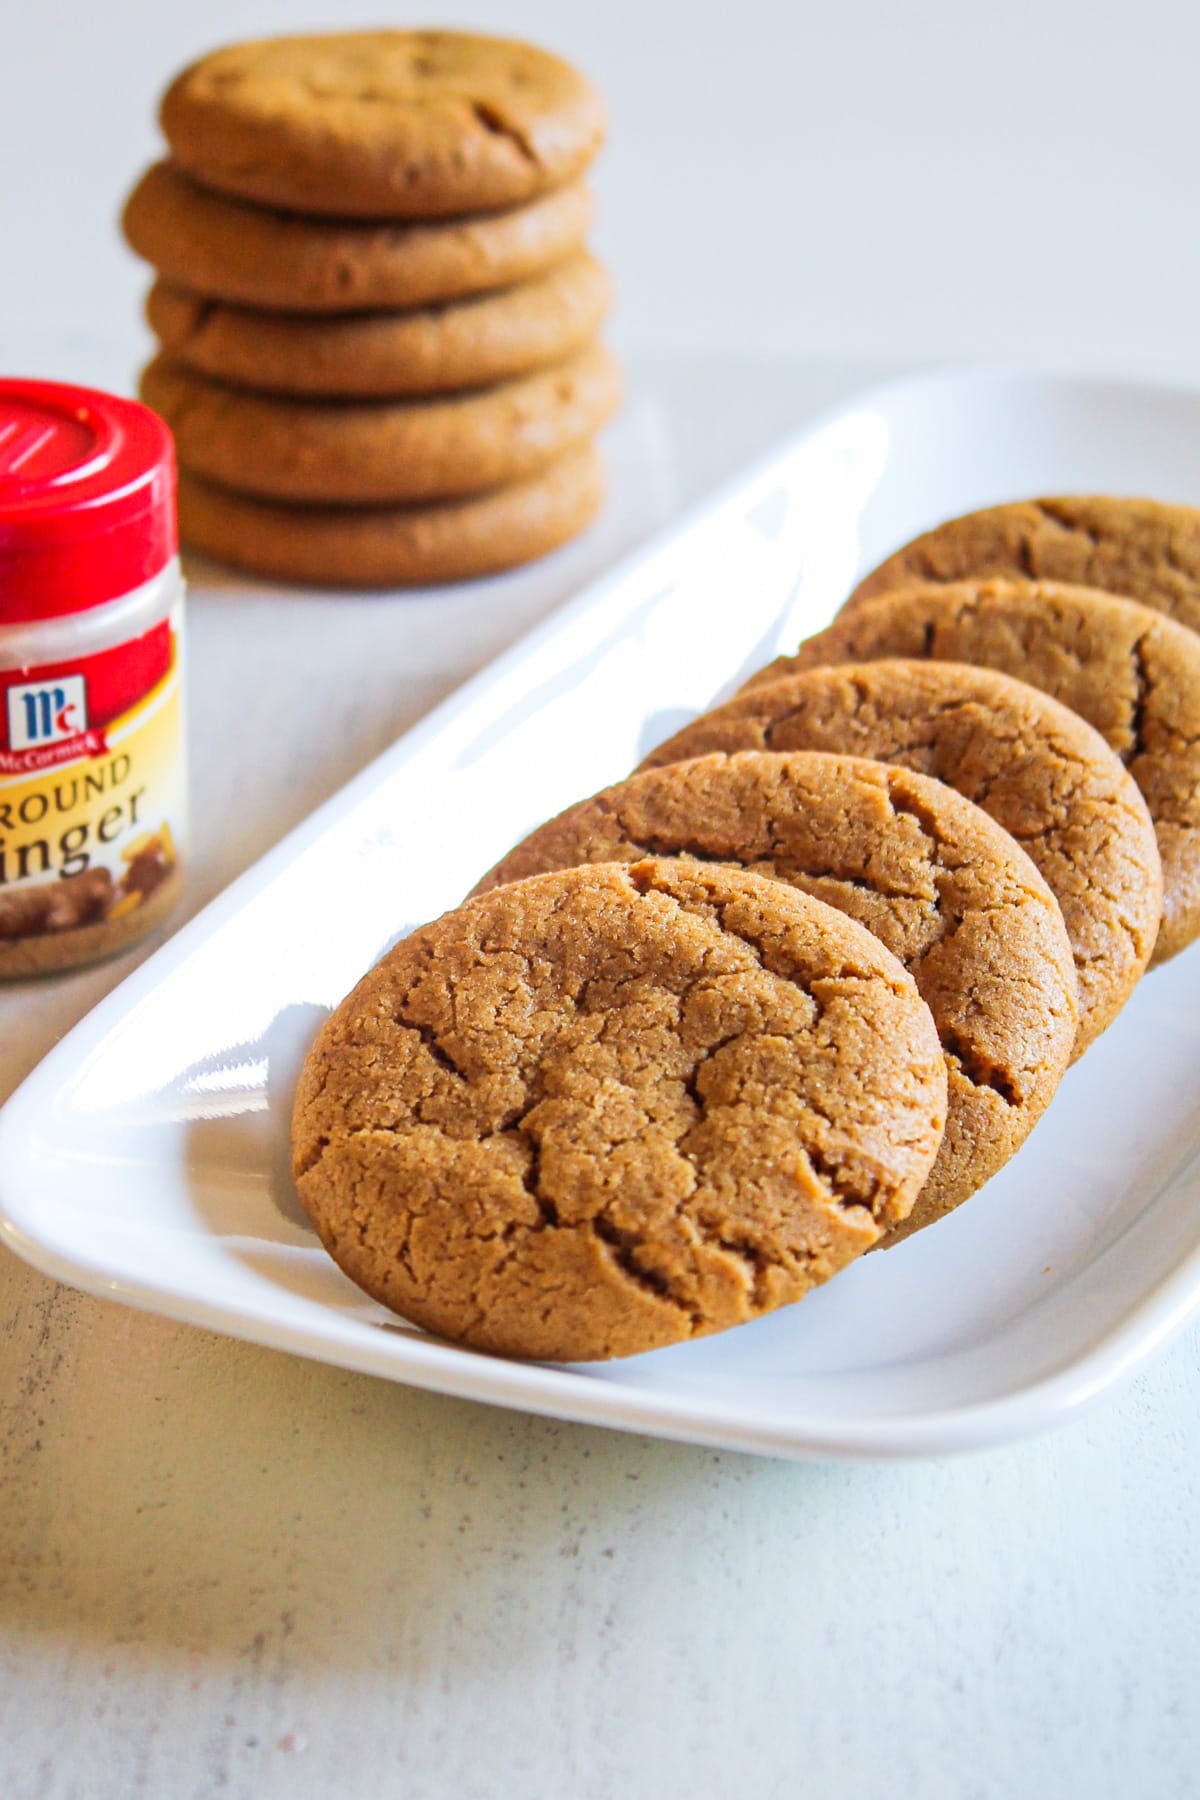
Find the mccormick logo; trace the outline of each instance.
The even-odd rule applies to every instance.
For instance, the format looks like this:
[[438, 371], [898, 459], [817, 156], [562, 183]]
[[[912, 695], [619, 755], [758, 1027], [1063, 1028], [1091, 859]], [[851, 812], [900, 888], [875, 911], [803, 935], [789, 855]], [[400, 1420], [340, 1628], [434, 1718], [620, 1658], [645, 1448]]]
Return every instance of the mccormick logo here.
[[20, 773], [31, 772], [79, 757], [106, 753], [105, 732], [88, 730], [85, 677], [78, 675], [56, 677], [49, 682], [15, 685], [7, 691], [8, 752], [0, 751], [0, 773]]
[[84, 676], [74, 675], [58, 678], [49, 685], [33, 684], [13, 686], [8, 692], [8, 726], [10, 747], [14, 752], [58, 743], [79, 735], [87, 730], [86, 693]]

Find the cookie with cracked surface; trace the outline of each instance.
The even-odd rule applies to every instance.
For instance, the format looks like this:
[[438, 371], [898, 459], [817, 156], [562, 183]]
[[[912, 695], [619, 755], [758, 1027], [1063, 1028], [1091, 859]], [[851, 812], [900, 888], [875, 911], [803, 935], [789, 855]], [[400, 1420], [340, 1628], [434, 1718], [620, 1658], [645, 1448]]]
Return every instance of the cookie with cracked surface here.
[[195, 550], [265, 578], [305, 584], [357, 587], [424, 586], [487, 576], [521, 565], [555, 550], [589, 525], [603, 504], [605, 480], [600, 454], [588, 443], [526, 480], [463, 499], [394, 508], [300, 505], [243, 497], [180, 472], [177, 488], [181, 540]]
[[545, 275], [493, 295], [401, 313], [385, 312], [325, 318], [234, 307], [156, 281], [146, 300], [146, 318], [164, 353], [175, 362], [227, 384], [282, 394], [331, 398], [381, 399], [482, 388], [566, 359], [595, 337], [608, 310], [611, 290], [606, 273], [592, 257], [581, 253]]
[[269, 499], [369, 505], [439, 500], [480, 493], [531, 476], [595, 434], [608, 421], [619, 401], [620, 381], [614, 360], [601, 345], [592, 345], [561, 363], [475, 393], [390, 402], [333, 402], [260, 394], [224, 386], [160, 357], [144, 369], [138, 393], [172, 428], [180, 468], [230, 490]]
[[1006, 575], [1088, 586], [1129, 597], [1193, 629], [1200, 629], [1200, 510], [1146, 499], [1097, 496], [1065, 496], [999, 505], [950, 520], [905, 545], [863, 580], [846, 603], [847, 609], [894, 587]]
[[570, 1362], [638, 1353], [723, 1329], [803, 1298], [907, 1216], [936, 1155], [945, 1117], [946, 1068], [931, 1017], [909, 974], [868, 930], [803, 893], [744, 870], [657, 859], [552, 873], [494, 890], [416, 932], [386, 956], [321, 1029], [301, 1076], [293, 1124], [294, 1172], [301, 1199], [331, 1256], [368, 1293], [418, 1325], [479, 1349]]
[[174, 80], [161, 100], [160, 123], [176, 160], [206, 186], [264, 204], [320, 215], [384, 218], [440, 217], [515, 205], [555, 187], [583, 171], [601, 146], [606, 124], [603, 104], [592, 85], [564, 60], [527, 43], [451, 31], [377, 30], [275, 38], [232, 44], [201, 57]]
[[944, 783], [896, 766], [821, 752], [750, 752], [711, 756], [645, 771], [564, 812], [528, 837], [479, 884], [476, 893], [544, 871], [656, 855], [679, 855], [736, 864], [795, 886], [865, 924], [909, 970], [932, 1014], [947, 1061], [948, 1103], [945, 1134], [935, 1165], [910, 1216], [883, 1240], [884, 1247], [939, 1219], [969, 1197], [1015, 1153], [1049, 1102], [1071, 1057], [1077, 1025], [1076, 984], [1071, 948], [1057, 903], [1029, 858], [1002, 827]]
[[521, 207], [454, 220], [387, 224], [308, 218], [266, 209], [203, 189], [171, 162], [160, 162], [144, 173], [125, 204], [121, 228], [130, 247], [171, 283], [202, 296], [268, 310], [342, 315], [391, 308], [412, 308], [502, 289], [544, 274], [581, 249], [592, 220], [592, 197], [582, 181], [570, 183]]
[[1013, 578], [903, 588], [857, 605], [800, 647], [795, 656], [779, 658], [747, 686], [823, 664], [868, 661], [891, 656], [971, 663], [1017, 676], [1064, 703], [1099, 730], [1136, 780], [1154, 820], [1163, 872], [1163, 912], [1153, 962], [1163, 962], [1200, 936], [1200, 634], [1138, 603], [1095, 589]]
[[1151, 959], [1162, 907], [1162, 875], [1153, 824], [1135, 782], [1097, 731], [1068, 708], [1028, 684], [994, 671], [960, 664], [898, 660], [817, 668], [756, 687], [693, 722], [650, 754], [643, 766], [659, 766], [716, 751], [816, 749], [874, 758], [938, 777], [983, 808], [1026, 849], [1060, 905], [1076, 962], [1080, 1019], [1075, 1051], [1077, 1057], [1116, 1016]]

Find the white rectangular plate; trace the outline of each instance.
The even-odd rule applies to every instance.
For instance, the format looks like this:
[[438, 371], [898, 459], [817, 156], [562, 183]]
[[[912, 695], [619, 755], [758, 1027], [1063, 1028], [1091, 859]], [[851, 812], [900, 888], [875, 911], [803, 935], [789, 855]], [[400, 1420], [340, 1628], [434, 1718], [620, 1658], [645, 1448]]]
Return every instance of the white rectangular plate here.
[[730, 1334], [616, 1364], [573, 1368], [521, 1365], [448, 1346], [406, 1326], [359, 1293], [326, 1258], [299, 1211], [287, 1175], [288, 1114], [297, 1069], [319, 1021], [396, 936], [456, 903], [482, 871], [536, 822], [627, 771], [647, 748], [773, 653], [828, 620], [859, 570], [933, 521], [976, 505], [1048, 491], [1104, 491], [1200, 498], [1200, 396], [1139, 387], [954, 372], [894, 383], [827, 417], [679, 529], [598, 582], [411, 732], [168, 944], [59, 1046], [0, 1114], [0, 1205], [7, 1242], [41, 1269], [84, 1288], [251, 1340], [461, 1396], [719, 1446], [789, 1455], [884, 1455], [942, 1451], [992, 1443], [1060, 1420], [1138, 1364], [1200, 1304], [1200, 950], [1147, 977], [1115, 1027], [1069, 1075], [1032, 1140], [978, 1198], [936, 1229], [858, 1265], [801, 1305]]

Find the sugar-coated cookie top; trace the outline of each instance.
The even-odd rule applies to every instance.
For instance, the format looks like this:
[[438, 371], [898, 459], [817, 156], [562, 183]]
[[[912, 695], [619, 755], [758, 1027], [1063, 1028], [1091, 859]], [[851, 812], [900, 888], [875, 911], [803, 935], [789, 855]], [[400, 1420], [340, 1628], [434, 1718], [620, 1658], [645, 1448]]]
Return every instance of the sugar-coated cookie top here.
[[1162, 873], [1153, 824], [1136, 784], [1098, 732], [1067, 707], [1016, 678], [963, 664], [898, 659], [815, 668], [750, 688], [683, 729], [651, 754], [645, 766], [657, 766], [716, 751], [805, 749], [831, 751], [895, 762], [944, 781], [981, 806], [1023, 845], [1059, 902], [1075, 954], [1080, 998], [1079, 1052], [1112, 1021], [1149, 963], [1161, 918]]
[[944, 783], [896, 766], [831, 753], [746, 751], [711, 755], [642, 772], [570, 808], [525, 839], [480, 885], [480, 891], [542, 871], [657, 854], [683, 855], [740, 865], [797, 887], [865, 924], [911, 971], [932, 1014], [947, 1056], [950, 1084], [946, 1133], [933, 1172], [901, 1234], [920, 1228], [962, 1203], [1012, 1156], [1051, 1098], [1070, 1058], [1077, 1022], [1075, 973], [1059, 906], [1028, 857], [998, 824]]
[[555, 872], [487, 893], [411, 935], [363, 980], [320, 1032], [300, 1081], [292, 1140], [299, 1195], [333, 1257], [365, 1289], [413, 1321], [484, 1350], [577, 1361], [640, 1352], [736, 1324], [804, 1296], [906, 1216], [933, 1162], [944, 1127], [947, 1073], [932, 1019], [908, 973], [867, 929], [794, 889], [740, 869], [660, 859]]
[[1139, 498], [1075, 495], [1008, 503], [955, 518], [927, 532], [899, 550], [864, 579], [847, 604], [851, 606], [889, 589], [915, 581], [955, 581], [970, 577], [1016, 575], [1090, 586], [1129, 597], [1175, 618], [1192, 629], [1200, 629], [1200, 509]]
[[920, 583], [863, 600], [844, 611], [831, 626], [761, 672], [751, 686], [817, 665], [901, 657], [970, 663], [1014, 675], [1056, 698], [1094, 726], [1131, 772], [1154, 819], [1163, 869], [1164, 912], [1153, 959], [1160, 963], [1200, 937], [1200, 635], [1155, 609], [1098, 589], [1014, 576], [936, 584]]

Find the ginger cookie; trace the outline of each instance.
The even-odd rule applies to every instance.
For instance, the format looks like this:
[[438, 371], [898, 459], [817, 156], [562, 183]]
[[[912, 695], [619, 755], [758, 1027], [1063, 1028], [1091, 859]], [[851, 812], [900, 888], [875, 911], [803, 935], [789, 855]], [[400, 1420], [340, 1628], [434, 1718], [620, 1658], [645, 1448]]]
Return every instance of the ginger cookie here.
[[1164, 909], [1153, 960], [1163, 962], [1200, 936], [1200, 635], [1143, 605], [1094, 589], [1015, 578], [907, 588], [856, 605], [790, 657], [777, 659], [751, 685], [822, 664], [867, 661], [893, 656], [971, 663], [1019, 677], [1068, 706], [1096, 728], [1125, 764], [1142, 792], [1155, 825], [1163, 871]]
[[178, 493], [180, 533], [185, 545], [264, 578], [297, 583], [355, 587], [424, 586], [490, 575], [528, 562], [556, 549], [585, 528], [599, 511], [604, 495], [604, 466], [591, 444], [573, 450], [533, 477], [468, 499], [392, 508], [292, 505], [239, 496], [181, 472]]
[[500, 293], [404, 313], [385, 312], [324, 318], [233, 307], [157, 282], [148, 295], [145, 315], [165, 354], [177, 364], [232, 385], [299, 396], [382, 399], [484, 387], [566, 359], [595, 337], [609, 307], [611, 290], [607, 274], [592, 257], [581, 253], [544, 275]]
[[660, 766], [717, 751], [812, 749], [876, 758], [939, 778], [984, 809], [1027, 850], [1061, 907], [1076, 962], [1080, 1023], [1074, 1052], [1077, 1057], [1116, 1016], [1151, 959], [1162, 906], [1162, 875], [1153, 824], [1135, 782], [1100, 735], [1072, 710], [1027, 684], [987, 668], [898, 660], [817, 668], [749, 689], [689, 725], [652, 753], [643, 766]]
[[1200, 510], [1145, 499], [1096, 496], [1066, 496], [1000, 505], [950, 520], [903, 547], [865, 578], [847, 602], [847, 608], [898, 586], [958, 581], [972, 577], [1017, 576], [1093, 587], [1134, 599], [1192, 629], [1200, 629]]
[[618, 404], [620, 385], [615, 363], [603, 346], [594, 345], [559, 364], [472, 394], [407, 401], [334, 403], [256, 394], [220, 385], [159, 357], [144, 369], [138, 393], [171, 427], [180, 466], [188, 472], [247, 495], [298, 501], [370, 504], [438, 500], [476, 493], [530, 476], [593, 435], [606, 423]]
[[749, 752], [704, 757], [645, 771], [567, 810], [528, 837], [479, 884], [476, 893], [538, 873], [587, 863], [636, 861], [650, 853], [732, 863], [795, 886], [863, 923], [908, 968], [932, 1014], [947, 1062], [948, 1104], [944, 1141], [911, 1215], [882, 1241], [885, 1246], [933, 1222], [965, 1201], [1015, 1152], [1046, 1108], [1071, 1057], [1077, 1027], [1076, 984], [1071, 948], [1057, 902], [1027, 855], [995, 821], [944, 783], [897, 766], [817, 752]]
[[212, 188], [269, 206], [338, 217], [397, 218], [439, 217], [512, 206], [558, 186], [584, 170], [603, 142], [606, 114], [597, 92], [583, 76], [563, 60], [530, 44], [458, 32], [377, 30], [276, 38], [233, 44], [202, 57], [176, 77], [161, 102], [160, 124], [176, 158], [197, 180]]
[[213, 193], [197, 185], [172, 163], [163, 161], [146, 171], [126, 203], [121, 224], [129, 246], [171, 283], [197, 295], [268, 310], [341, 314], [423, 306], [499, 290], [540, 276], [580, 251], [592, 221], [592, 200], [585, 185], [577, 180], [521, 207], [502, 212], [433, 223], [385, 224], [310, 219], [268, 210]]
[[416, 932], [387, 955], [323, 1026], [301, 1075], [293, 1122], [293, 1168], [301, 1200], [331, 1256], [366, 1292], [419, 1326], [485, 1351], [566, 1362], [634, 1354], [721, 1330], [800, 1299], [906, 1218], [936, 1156], [946, 1109], [946, 1068], [932, 1020], [910, 975], [866, 928], [793, 888], [740, 869], [665, 859], [554, 872], [490, 892]]

